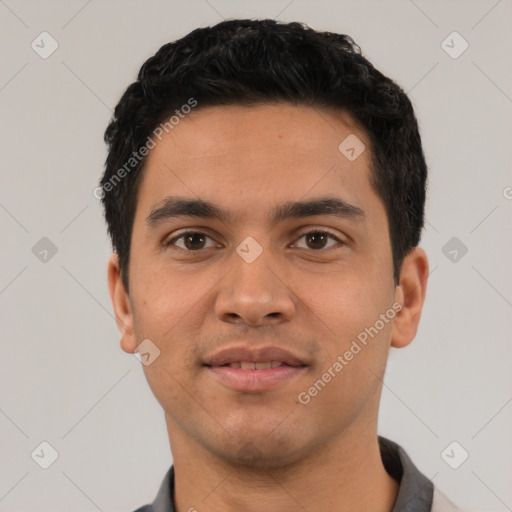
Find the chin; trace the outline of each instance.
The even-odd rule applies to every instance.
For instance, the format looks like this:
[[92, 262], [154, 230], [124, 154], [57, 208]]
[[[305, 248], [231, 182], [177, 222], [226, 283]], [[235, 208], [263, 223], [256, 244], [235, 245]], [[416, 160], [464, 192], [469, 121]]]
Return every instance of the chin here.
[[244, 467], [248, 469], [266, 470], [277, 469], [283, 469], [292, 465], [301, 458], [299, 454], [295, 454], [295, 456], [289, 451], [278, 453], [274, 451], [270, 452], [263, 452], [252, 443], [247, 443], [240, 451], [235, 454], [230, 454], [228, 455], [230, 463]]
[[284, 438], [277, 439], [266, 431], [259, 435], [245, 433], [245, 435], [237, 437], [231, 436], [228, 443], [221, 443], [211, 449], [216, 452], [217, 456], [224, 459], [231, 464], [239, 465], [243, 467], [265, 470], [283, 468], [291, 465], [303, 458], [306, 447], [297, 437], [290, 433]]

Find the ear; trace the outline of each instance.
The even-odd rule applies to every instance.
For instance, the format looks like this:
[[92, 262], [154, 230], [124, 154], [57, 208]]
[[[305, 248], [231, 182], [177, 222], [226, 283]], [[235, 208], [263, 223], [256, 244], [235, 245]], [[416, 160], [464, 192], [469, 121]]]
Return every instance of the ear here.
[[415, 247], [404, 259], [400, 275], [400, 281], [395, 294], [395, 300], [401, 304], [402, 308], [395, 317], [393, 324], [391, 347], [400, 348], [407, 346], [415, 337], [419, 323], [425, 299], [429, 269], [428, 260], [425, 251], [419, 247]]
[[129, 296], [125, 289], [124, 285], [121, 279], [118, 254], [114, 253], [109, 260], [108, 267], [108, 283], [111, 300], [113, 307], [118, 328], [121, 333], [121, 349], [128, 353], [133, 353], [137, 346], [136, 337], [135, 338], [133, 315]]

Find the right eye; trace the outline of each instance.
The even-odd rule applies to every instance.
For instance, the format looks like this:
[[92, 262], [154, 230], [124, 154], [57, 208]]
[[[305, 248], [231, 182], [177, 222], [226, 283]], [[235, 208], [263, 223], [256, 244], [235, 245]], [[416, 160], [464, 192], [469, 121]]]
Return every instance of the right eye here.
[[[173, 245], [183, 250], [191, 252], [196, 252], [202, 249], [206, 248], [215, 247], [215, 243], [209, 247], [205, 247], [205, 244], [208, 238], [213, 241], [213, 239], [204, 233], [197, 231], [187, 231], [164, 242], [164, 246], [168, 247]], [[182, 245], [177, 244], [176, 242], [182, 239]]]

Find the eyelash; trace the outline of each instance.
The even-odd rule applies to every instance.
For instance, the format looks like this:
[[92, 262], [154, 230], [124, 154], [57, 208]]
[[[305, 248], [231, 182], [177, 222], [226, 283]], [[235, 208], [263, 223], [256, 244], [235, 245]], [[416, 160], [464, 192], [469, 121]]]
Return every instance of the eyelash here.
[[[330, 232], [326, 230], [315, 229], [304, 231], [299, 233], [297, 240], [309, 234], [325, 234], [332, 239], [336, 240], [339, 244], [344, 245], [346, 244]], [[168, 247], [174, 245], [174, 242], [187, 236], [197, 234], [204, 235], [211, 239], [213, 238], [203, 232], [199, 231], [194, 231], [190, 230], [182, 233], [179, 235], [169, 240], [164, 242], [164, 247]], [[191, 253], [196, 252], [200, 252], [206, 249], [191, 250], [178, 247], [180, 249]], [[318, 252], [325, 251], [333, 246], [325, 248], [317, 249], [310, 249], [311, 251]]]

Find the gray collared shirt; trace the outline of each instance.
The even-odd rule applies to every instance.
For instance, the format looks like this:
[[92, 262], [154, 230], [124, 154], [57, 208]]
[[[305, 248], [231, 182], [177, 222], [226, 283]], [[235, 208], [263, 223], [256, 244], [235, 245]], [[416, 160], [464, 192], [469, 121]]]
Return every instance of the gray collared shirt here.
[[[456, 512], [461, 511], [433, 486], [432, 482], [417, 469], [405, 451], [397, 444], [383, 437], [378, 437], [383, 464], [387, 472], [400, 484], [397, 498], [391, 512]], [[172, 465], [163, 479], [157, 495], [153, 503], [139, 508], [134, 512], [176, 512], [173, 499], [174, 493], [174, 469]]]

